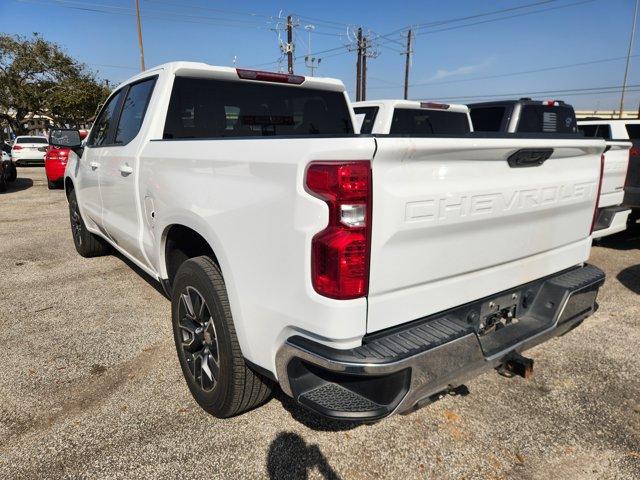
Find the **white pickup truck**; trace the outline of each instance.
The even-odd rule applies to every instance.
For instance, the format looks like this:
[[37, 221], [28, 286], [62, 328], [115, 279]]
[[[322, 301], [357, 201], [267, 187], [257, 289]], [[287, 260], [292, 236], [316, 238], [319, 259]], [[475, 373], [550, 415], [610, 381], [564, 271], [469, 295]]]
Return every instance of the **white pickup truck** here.
[[359, 133], [366, 134], [407, 134], [419, 136], [446, 134], [463, 135], [473, 130], [469, 109], [466, 105], [446, 104], [442, 103], [405, 100], [374, 100], [370, 101], [353, 102], [352, 106], [356, 115], [356, 123]]
[[86, 257], [105, 254], [112, 246], [163, 285], [172, 303], [172, 322], [179, 361], [190, 391], [204, 409], [220, 418], [238, 414], [265, 401], [274, 382], [301, 404], [322, 415], [337, 419], [370, 420], [411, 410], [488, 369], [498, 368], [527, 376], [532, 364], [520, 352], [572, 329], [592, 313], [604, 273], [586, 263], [591, 249], [590, 233], [599, 184], [604, 140], [567, 137], [472, 136], [419, 138], [353, 134], [354, 115], [341, 81], [178, 62], [166, 64], [135, 76], [117, 88], [101, 110], [84, 148], [76, 131], [52, 131], [52, 144], [73, 148], [64, 178], [76, 251]]

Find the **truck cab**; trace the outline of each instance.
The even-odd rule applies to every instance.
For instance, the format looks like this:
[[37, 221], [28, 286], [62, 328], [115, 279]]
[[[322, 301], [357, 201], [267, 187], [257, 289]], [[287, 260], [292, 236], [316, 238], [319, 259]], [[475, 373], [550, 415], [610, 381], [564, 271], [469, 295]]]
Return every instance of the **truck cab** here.
[[549, 133], [572, 134], [577, 133], [576, 115], [573, 107], [560, 100], [551, 100], [537, 101], [530, 98], [523, 98], [516, 100], [503, 100], [470, 104], [469, 107], [474, 130], [480, 132], [529, 133]]

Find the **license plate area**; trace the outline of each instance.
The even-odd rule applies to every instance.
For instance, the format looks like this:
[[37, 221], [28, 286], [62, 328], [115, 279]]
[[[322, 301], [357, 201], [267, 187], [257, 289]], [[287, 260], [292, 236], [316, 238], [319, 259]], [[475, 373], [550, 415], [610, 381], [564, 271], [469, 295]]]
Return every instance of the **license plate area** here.
[[516, 325], [519, 321], [519, 316], [521, 309], [520, 300], [521, 292], [513, 292], [482, 303], [480, 310], [480, 320], [477, 332], [479, 336], [489, 335], [493, 332]]

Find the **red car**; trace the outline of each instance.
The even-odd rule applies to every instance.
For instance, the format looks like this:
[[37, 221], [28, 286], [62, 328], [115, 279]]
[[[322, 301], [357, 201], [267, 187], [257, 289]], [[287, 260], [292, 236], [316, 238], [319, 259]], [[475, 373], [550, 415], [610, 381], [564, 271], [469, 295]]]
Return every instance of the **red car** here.
[[[47, 178], [48, 189], [62, 188], [65, 169], [70, 151], [70, 148], [58, 147], [48, 145], [44, 159], [45, 161], [45, 170]], [[87, 131], [80, 130], [80, 136], [83, 140], [87, 135]]]

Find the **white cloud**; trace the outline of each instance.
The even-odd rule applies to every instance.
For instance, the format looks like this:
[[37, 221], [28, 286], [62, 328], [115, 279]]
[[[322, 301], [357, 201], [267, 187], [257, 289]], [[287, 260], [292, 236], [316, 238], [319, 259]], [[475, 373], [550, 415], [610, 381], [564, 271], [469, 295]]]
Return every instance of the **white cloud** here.
[[474, 73], [482, 70], [487, 67], [491, 64], [493, 60], [491, 57], [481, 63], [477, 64], [461, 66], [451, 70], [445, 69], [438, 69], [435, 74], [428, 80], [438, 80], [453, 76], [466, 75]]

